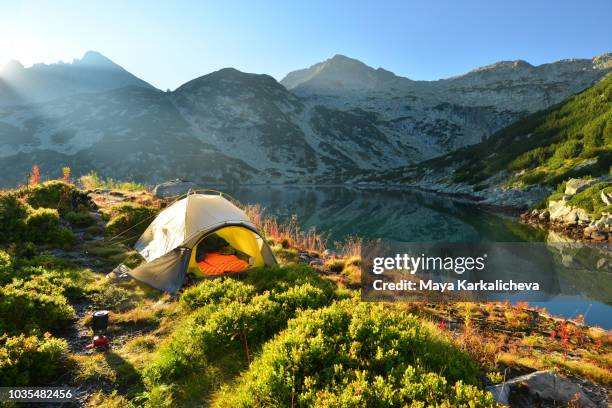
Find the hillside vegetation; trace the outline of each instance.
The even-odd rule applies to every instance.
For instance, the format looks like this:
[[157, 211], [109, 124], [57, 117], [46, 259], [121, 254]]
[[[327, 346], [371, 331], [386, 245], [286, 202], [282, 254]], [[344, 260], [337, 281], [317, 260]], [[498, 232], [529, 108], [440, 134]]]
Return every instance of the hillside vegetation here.
[[[217, 407], [393, 407], [398, 406], [493, 407], [495, 403], [483, 386], [502, 382], [507, 374], [550, 368], [581, 377], [605, 389], [612, 385], [609, 333], [574, 322], [560, 321], [527, 309], [525, 305], [492, 304], [458, 304], [446, 305], [361, 303], [354, 287], [359, 278], [359, 260], [354, 251], [343, 258], [331, 259], [315, 267], [297, 261], [305, 249], [293, 246], [300, 240], [284, 238], [275, 242], [271, 226], [269, 239], [281, 265], [273, 268], [261, 268], [240, 279], [193, 280], [174, 298], [132, 281], [110, 282], [104, 275], [121, 262], [134, 266], [141, 261], [128, 244], [165, 204], [144, 191], [84, 191], [67, 182], [53, 181], [0, 193], [0, 219], [14, 223], [3, 231], [0, 246], [0, 386], [70, 386], [76, 388], [80, 405], [130, 407], [212, 406]], [[91, 311], [109, 309], [111, 348], [103, 351], [86, 348], [91, 341]], [[32, 222], [32, 213], [45, 212], [46, 222]], [[310, 250], [311, 258], [323, 256]]]
[[553, 187], [570, 178], [588, 175], [596, 177], [609, 173], [612, 162], [612, 76], [608, 75], [596, 85], [576, 95], [557, 105], [524, 118], [496, 133], [482, 143], [458, 150], [443, 157], [424, 162], [422, 168], [439, 170], [453, 166], [455, 170], [452, 178], [452, 182], [464, 182], [475, 185], [482, 183], [486, 185], [489, 178], [499, 176], [508, 185], [526, 186], [534, 184], [545, 184]]

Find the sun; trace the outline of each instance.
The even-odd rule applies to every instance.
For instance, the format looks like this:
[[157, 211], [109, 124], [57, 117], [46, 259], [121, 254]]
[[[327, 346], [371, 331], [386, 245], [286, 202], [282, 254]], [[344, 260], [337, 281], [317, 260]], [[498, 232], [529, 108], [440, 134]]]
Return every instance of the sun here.
[[0, 37], [0, 70], [2, 70], [9, 61], [19, 61], [22, 65], [26, 67], [38, 62], [42, 62], [48, 58], [48, 51], [42, 48], [43, 44], [36, 40], [25, 35], [22, 35], [17, 38], [12, 37], [10, 42], [8, 37]]

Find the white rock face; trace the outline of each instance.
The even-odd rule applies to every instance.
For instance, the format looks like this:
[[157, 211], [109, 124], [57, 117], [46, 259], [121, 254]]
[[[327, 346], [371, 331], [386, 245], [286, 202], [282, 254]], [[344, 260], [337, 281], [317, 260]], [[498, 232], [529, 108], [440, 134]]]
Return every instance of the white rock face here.
[[572, 178], [574, 179], [570, 179], [566, 182], [565, 193], [567, 195], [572, 196], [580, 192], [585, 190], [589, 187], [598, 182], [598, 179], [578, 179]]
[[592, 217], [585, 210], [566, 205], [566, 203], [562, 200], [557, 201], [550, 201], [549, 206], [550, 220], [552, 221], [564, 223], [569, 225], [581, 222], [584, 223], [588, 223], [592, 221]]

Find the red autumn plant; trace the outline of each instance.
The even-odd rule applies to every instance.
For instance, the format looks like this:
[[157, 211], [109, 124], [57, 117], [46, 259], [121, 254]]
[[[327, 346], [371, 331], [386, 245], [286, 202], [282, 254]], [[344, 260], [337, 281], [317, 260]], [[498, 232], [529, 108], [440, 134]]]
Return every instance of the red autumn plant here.
[[29, 182], [30, 185], [38, 185], [40, 182], [40, 173], [39, 166], [37, 165], [33, 165], [32, 170], [32, 171]]

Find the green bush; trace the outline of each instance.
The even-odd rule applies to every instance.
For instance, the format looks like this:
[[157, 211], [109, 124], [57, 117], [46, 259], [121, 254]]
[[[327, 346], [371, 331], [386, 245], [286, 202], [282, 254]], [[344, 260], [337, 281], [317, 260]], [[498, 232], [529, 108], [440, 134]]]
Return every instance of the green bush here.
[[540, 147], [533, 150], [527, 152], [521, 155], [511, 162], [508, 166], [508, 170], [513, 171], [518, 171], [531, 168], [536, 167], [545, 161], [550, 155], [550, 149], [546, 148]]
[[579, 140], [568, 140], [568, 141], [558, 146], [556, 150], [554, 156], [562, 160], [569, 159], [579, 156], [581, 154], [583, 146]]
[[31, 207], [18, 198], [14, 193], [5, 193], [0, 195], [0, 242], [17, 242], [22, 240], [26, 226], [25, 220], [29, 213]]
[[16, 334], [21, 333], [31, 333], [35, 331], [52, 331], [64, 328], [70, 320], [74, 318], [75, 312], [63, 294], [63, 288], [56, 286], [49, 282], [39, 287], [43, 281], [39, 279], [30, 285], [20, 280], [0, 288], [0, 333]]
[[220, 395], [218, 406], [224, 407], [285, 406], [351, 406], [374, 407], [418, 406], [440, 406], [493, 407], [494, 403], [491, 395], [477, 388], [479, 370], [466, 354], [454, 347], [451, 343], [420, 323], [417, 318], [381, 305], [371, 305], [345, 300], [323, 309], [306, 312], [290, 322], [286, 330], [265, 345], [261, 354], [256, 358], [235, 389], [226, 389]]
[[52, 180], [28, 188], [26, 201], [34, 208], [48, 208], [58, 210], [61, 214], [71, 209], [72, 205], [73, 194], [77, 191], [75, 185], [58, 180]]
[[306, 283], [301, 285], [291, 287], [287, 291], [272, 294], [272, 299], [280, 303], [283, 309], [293, 315], [295, 311], [303, 309], [316, 309], [327, 305], [331, 302], [330, 294], [325, 292], [323, 289], [314, 286], [310, 283]]
[[0, 285], [4, 283], [8, 282], [12, 279], [13, 271], [13, 264], [12, 259], [9, 254], [4, 251], [0, 250]]
[[280, 292], [285, 291], [294, 286], [309, 283], [314, 286], [323, 289], [325, 292], [330, 294], [334, 292], [336, 287], [333, 282], [321, 278], [318, 272], [306, 265], [302, 264], [293, 265], [259, 268], [246, 275], [245, 282], [254, 285], [257, 291], [261, 293], [267, 290], [273, 292]]
[[95, 224], [96, 220], [91, 215], [88, 211], [71, 211], [64, 214], [64, 219], [69, 222], [72, 226], [81, 227], [87, 227]]
[[74, 242], [74, 236], [70, 230], [60, 225], [58, 211], [54, 209], [42, 208], [35, 209], [12, 193], [0, 195], [0, 242], [6, 242], [17, 243], [27, 241], [38, 243], [50, 244], [61, 247], [69, 245]]
[[154, 218], [160, 212], [158, 208], [129, 203], [123, 203], [112, 208], [109, 215], [109, 220], [106, 226], [106, 235], [129, 244], [134, 244], [146, 229]]
[[54, 246], [63, 247], [70, 245], [74, 242], [74, 236], [70, 230], [64, 227], [59, 224], [59, 215], [57, 210], [46, 208], [38, 208], [30, 211], [26, 219], [26, 224], [25, 239], [34, 242], [53, 244]]
[[227, 279], [223, 280], [217, 279], [212, 280], [207, 280], [195, 286], [189, 288], [184, 291], [180, 298], [180, 303], [192, 310], [210, 304], [225, 304], [233, 301], [246, 302], [254, 296], [255, 292], [255, 288], [251, 285], [232, 279]]
[[325, 266], [332, 272], [336, 273], [340, 273], [344, 269], [345, 263], [346, 262], [342, 259], [330, 259], [325, 262]]
[[0, 336], [0, 386], [6, 387], [13, 386], [38, 386], [48, 385], [48, 381], [54, 377], [61, 363], [62, 357], [68, 347], [64, 340], [53, 338], [47, 333], [41, 338], [34, 336], [26, 336], [22, 334], [16, 337]]

